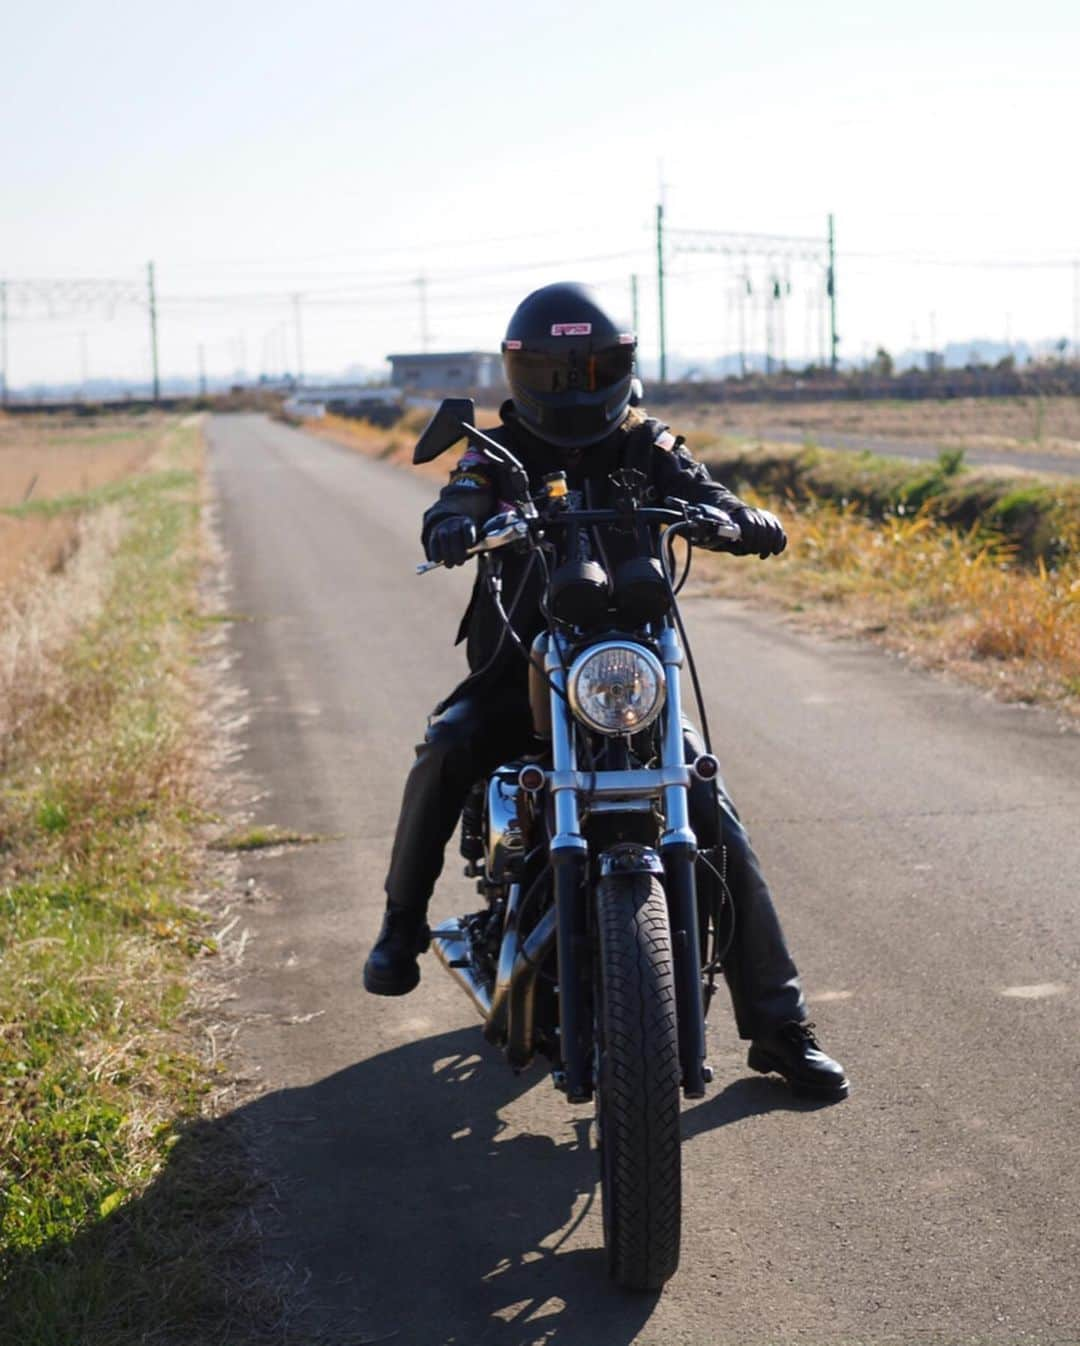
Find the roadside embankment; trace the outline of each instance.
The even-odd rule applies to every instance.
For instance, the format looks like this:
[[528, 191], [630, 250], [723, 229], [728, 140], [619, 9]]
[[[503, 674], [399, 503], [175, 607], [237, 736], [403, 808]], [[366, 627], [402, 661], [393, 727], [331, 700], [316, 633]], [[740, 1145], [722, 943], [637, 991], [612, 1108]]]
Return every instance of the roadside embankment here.
[[[27, 578], [0, 618], [0, 1315], [6, 1338], [24, 1345], [224, 1340], [246, 1310], [228, 1276], [246, 1171], [237, 1154], [191, 1144], [221, 1082], [208, 1059], [192, 979], [199, 960], [218, 951], [207, 912], [192, 897], [205, 882], [197, 659], [207, 620], [199, 615], [201, 431], [196, 422], [157, 421], [152, 454], [135, 453], [127, 467], [78, 491], [16, 506], [66, 521], [78, 543], [62, 570]], [[167, 1200], [141, 1201], [178, 1145], [189, 1157], [180, 1176], [172, 1164]]]
[[922, 463], [871, 454], [832, 450], [810, 445], [800, 447], [765, 443], [750, 445], [723, 439], [701, 445], [696, 451], [717, 478], [733, 486], [744, 485], [802, 504], [824, 500], [855, 507], [869, 518], [880, 521], [920, 513], [965, 532], [975, 531], [1009, 546], [1020, 560], [1054, 566], [1080, 543], [1080, 482], [1003, 469], [969, 470], [964, 465], [962, 451], [943, 450], [935, 463]]

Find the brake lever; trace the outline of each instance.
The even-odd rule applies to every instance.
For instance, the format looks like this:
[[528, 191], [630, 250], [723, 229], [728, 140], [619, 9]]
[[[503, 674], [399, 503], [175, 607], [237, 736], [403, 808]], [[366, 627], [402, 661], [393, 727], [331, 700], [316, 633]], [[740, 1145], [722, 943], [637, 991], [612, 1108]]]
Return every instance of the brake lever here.
[[[528, 523], [518, 516], [511, 522], [487, 533], [467, 551], [467, 556], [475, 556], [491, 552], [525, 538], [529, 533]], [[427, 561], [416, 566], [416, 575], [423, 575], [439, 568], [444, 568], [444, 561]]]
[[679, 523], [669, 525], [668, 532], [687, 535], [690, 541], [694, 541], [692, 530], [704, 524], [708, 525], [712, 537], [735, 543], [742, 537], [741, 528], [727, 512], [714, 506], [683, 501], [673, 497], [665, 499], [665, 506], [681, 509], [684, 517]]

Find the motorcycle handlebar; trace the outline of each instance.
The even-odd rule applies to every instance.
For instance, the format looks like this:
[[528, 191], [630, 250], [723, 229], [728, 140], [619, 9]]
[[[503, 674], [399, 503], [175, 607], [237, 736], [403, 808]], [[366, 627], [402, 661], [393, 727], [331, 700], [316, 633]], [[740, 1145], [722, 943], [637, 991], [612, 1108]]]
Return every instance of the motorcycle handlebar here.
[[[636, 520], [648, 523], [667, 523], [672, 529], [682, 524], [710, 522], [718, 536], [731, 541], [738, 541], [742, 531], [726, 512], [713, 506], [671, 500], [678, 508], [641, 507], [629, 514], [612, 509], [566, 510], [538, 520], [543, 528], [598, 525]], [[481, 538], [466, 552], [470, 557], [486, 553], [528, 538], [530, 530], [528, 520], [515, 513], [502, 513], [488, 520], [483, 527]], [[442, 561], [428, 561], [417, 566], [416, 574], [424, 574], [444, 566]]]

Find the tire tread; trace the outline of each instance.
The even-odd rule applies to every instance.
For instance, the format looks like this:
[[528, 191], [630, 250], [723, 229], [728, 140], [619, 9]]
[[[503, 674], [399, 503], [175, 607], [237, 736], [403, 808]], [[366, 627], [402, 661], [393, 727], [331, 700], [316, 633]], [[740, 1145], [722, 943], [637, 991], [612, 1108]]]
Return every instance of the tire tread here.
[[647, 873], [615, 874], [600, 880], [597, 889], [597, 914], [600, 942], [604, 1059], [602, 1071], [604, 1147], [611, 1147], [604, 1190], [609, 1266], [613, 1279], [627, 1289], [658, 1290], [675, 1271], [679, 1260], [681, 1201], [680, 1071], [672, 949], [665, 894], [657, 877]]

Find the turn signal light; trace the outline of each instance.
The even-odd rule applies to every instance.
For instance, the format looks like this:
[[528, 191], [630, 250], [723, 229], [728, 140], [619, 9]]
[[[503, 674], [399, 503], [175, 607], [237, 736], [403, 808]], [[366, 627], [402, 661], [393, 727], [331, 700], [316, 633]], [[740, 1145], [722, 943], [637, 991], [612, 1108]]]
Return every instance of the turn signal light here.
[[697, 757], [691, 766], [692, 773], [699, 779], [705, 781], [714, 781], [720, 774], [720, 765], [718, 759], [712, 754], [706, 753]]

